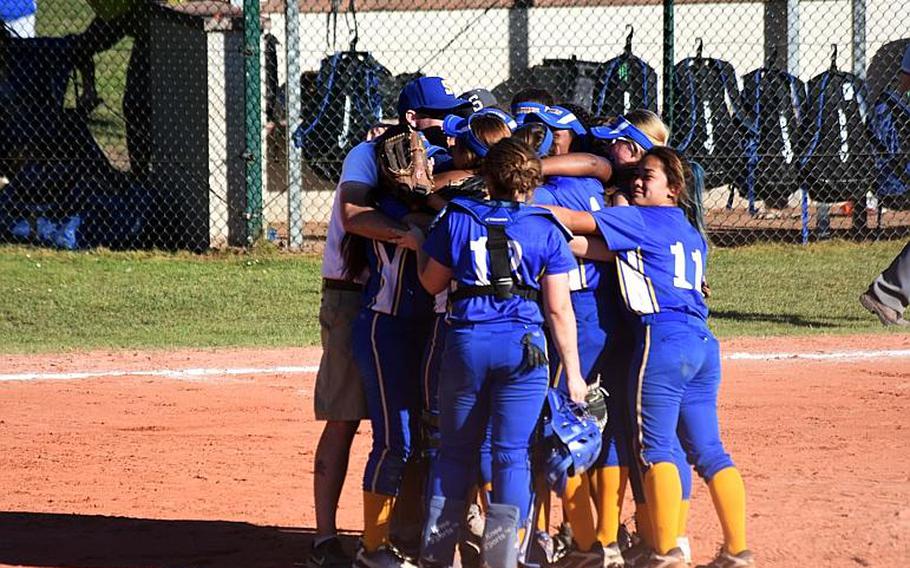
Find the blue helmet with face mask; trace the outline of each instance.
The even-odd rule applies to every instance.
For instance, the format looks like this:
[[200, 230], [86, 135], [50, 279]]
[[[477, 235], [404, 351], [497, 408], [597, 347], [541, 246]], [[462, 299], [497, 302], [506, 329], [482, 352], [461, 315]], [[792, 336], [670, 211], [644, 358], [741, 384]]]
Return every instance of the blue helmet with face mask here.
[[601, 452], [602, 444], [602, 434], [596, 418], [590, 415], [584, 407], [572, 401], [563, 393], [556, 389], [549, 389], [544, 409], [540, 443], [542, 465], [549, 485], [560, 497], [564, 494], [568, 478], [585, 472], [593, 465]]

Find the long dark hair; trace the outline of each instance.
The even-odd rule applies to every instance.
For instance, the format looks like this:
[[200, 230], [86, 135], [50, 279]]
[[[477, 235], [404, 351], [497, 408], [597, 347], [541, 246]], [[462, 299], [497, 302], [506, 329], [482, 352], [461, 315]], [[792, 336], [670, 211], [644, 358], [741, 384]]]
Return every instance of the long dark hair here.
[[654, 157], [660, 161], [669, 186], [678, 191], [677, 204], [684, 212], [690, 223], [702, 234], [706, 235], [702, 208], [692, 191], [696, 183], [692, 168], [686, 158], [672, 148], [665, 146], [655, 146], [643, 154], [640, 164], [648, 157]]

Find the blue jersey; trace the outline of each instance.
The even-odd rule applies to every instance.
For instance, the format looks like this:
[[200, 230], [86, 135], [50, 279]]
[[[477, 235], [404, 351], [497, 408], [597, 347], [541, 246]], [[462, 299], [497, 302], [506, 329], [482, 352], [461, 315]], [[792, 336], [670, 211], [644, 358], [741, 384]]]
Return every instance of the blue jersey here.
[[707, 256], [707, 245], [703, 236], [689, 223], [680, 207], [612, 207], [592, 213], [600, 232], [606, 241], [609, 249], [618, 253], [616, 262], [621, 293], [628, 309], [639, 316], [664, 312], [679, 312], [706, 320], [709, 313], [702, 292]]
[[[554, 205], [580, 211], [594, 212], [605, 208], [604, 189], [600, 181], [590, 177], [576, 177], [552, 176], [547, 178], [546, 183], [535, 190], [534, 199], [534, 205]], [[570, 273], [570, 290], [575, 291], [599, 288], [602, 280], [602, 276], [608, 268], [608, 263], [593, 261], [577, 258], [577, 268]]]
[[[503, 223], [508, 240], [513, 279], [521, 285], [539, 290], [541, 277], [546, 274], [560, 274], [569, 272], [577, 266], [568, 245], [571, 234], [545, 209], [512, 202], [484, 201], [456, 198], [440, 213], [431, 227], [424, 248], [428, 255], [453, 271], [453, 290], [460, 286], [487, 286], [491, 284], [490, 261], [486, 245], [488, 232], [485, 222]], [[447, 320], [453, 324], [508, 322], [539, 324], [543, 322], [543, 316], [537, 303], [516, 295], [504, 301], [490, 295], [465, 298], [451, 303]]]
[[[434, 299], [422, 286], [417, 275], [416, 254], [411, 250], [392, 244], [374, 240], [367, 240], [367, 254], [369, 275], [364, 292], [364, 307], [380, 313], [407, 318], [428, 318], [433, 316]], [[394, 219], [401, 220], [410, 210], [405, 204], [393, 197], [386, 195], [378, 200], [377, 208]]]

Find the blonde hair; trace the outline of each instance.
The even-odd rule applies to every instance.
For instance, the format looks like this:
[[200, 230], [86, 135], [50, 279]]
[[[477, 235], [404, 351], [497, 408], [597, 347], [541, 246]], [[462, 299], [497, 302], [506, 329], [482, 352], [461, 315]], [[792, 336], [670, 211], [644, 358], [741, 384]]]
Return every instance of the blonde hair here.
[[669, 142], [670, 132], [667, 126], [657, 114], [649, 110], [643, 109], [635, 109], [624, 115], [628, 121], [640, 130], [657, 146], [667, 146]]

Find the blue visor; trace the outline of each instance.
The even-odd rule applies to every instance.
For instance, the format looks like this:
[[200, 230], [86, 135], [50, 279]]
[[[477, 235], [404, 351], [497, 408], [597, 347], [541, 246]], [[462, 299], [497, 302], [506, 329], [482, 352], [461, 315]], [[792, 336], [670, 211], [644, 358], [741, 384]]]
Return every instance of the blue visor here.
[[606, 140], [610, 140], [625, 139], [636, 143], [645, 150], [649, 150], [655, 146], [651, 139], [643, 132], [620, 115], [613, 124], [606, 126], [592, 127], [591, 132], [595, 138]]
[[519, 102], [512, 105], [511, 108], [512, 113], [515, 117], [515, 119], [519, 125], [523, 124], [525, 118], [529, 113], [541, 111], [540, 112], [546, 111], [547, 106], [541, 103], [533, 102]]
[[544, 123], [552, 129], [559, 130], [572, 130], [577, 136], [582, 136], [586, 134], [585, 128], [573, 113], [562, 107], [553, 106], [549, 107], [545, 107], [545, 110], [538, 110], [528, 113], [524, 118], [524, 122], [532, 121]]
[[475, 117], [487, 115], [492, 115], [496, 116], [502, 120], [511, 132], [517, 128], [517, 124], [515, 120], [502, 110], [495, 108], [485, 108], [476, 112], [465, 118], [455, 115], [450, 115], [445, 118], [443, 122], [442, 129], [447, 136], [454, 137], [463, 142], [479, 156], [483, 157], [488, 153], [489, 149], [473, 132], [470, 127], [471, 122]]

